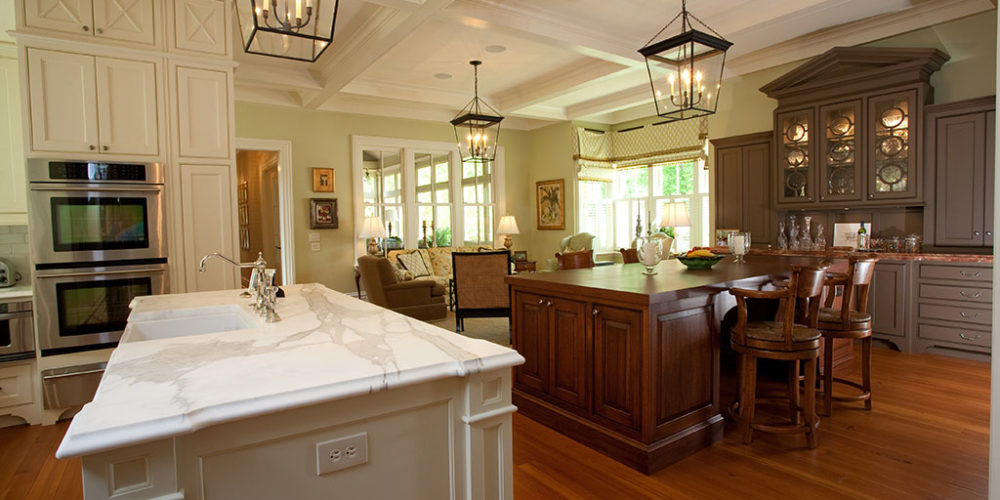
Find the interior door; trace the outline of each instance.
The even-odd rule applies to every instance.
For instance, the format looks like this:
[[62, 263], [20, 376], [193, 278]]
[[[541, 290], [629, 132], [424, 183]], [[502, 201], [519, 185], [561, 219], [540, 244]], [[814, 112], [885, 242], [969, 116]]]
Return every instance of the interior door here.
[[281, 279], [282, 271], [281, 265], [282, 261], [280, 214], [280, 209], [278, 189], [279, 184], [276, 165], [263, 169], [261, 177], [261, 233], [263, 238], [265, 259], [276, 269], [275, 283], [284, 283]]

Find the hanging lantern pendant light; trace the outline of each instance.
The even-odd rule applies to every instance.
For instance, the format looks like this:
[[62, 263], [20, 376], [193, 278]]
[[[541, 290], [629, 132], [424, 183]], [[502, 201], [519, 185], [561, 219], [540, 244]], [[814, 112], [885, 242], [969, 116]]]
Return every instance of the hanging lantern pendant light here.
[[474, 97], [450, 123], [454, 126], [459, 149], [463, 162], [483, 163], [494, 160], [500, 128], [500, 123], [503, 119], [495, 109], [478, 97], [478, 67], [483, 62], [476, 60], [470, 62], [474, 69], [475, 78]]
[[[639, 51], [645, 57], [657, 113], [669, 121], [677, 121], [715, 113], [721, 84], [726, 52], [732, 44], [686, 10], [686, 0], [682, 0], [682, 11], [676, 16]], [[681, 34], [652, 43], [672, 25], [681, 18]], [[694, 29], [692, 18], [715, 35], [710, 34]]]
[[315, 62], [332, 42], [335, 26], [339, 0], [235, 0], [236, 17], [243, 42], [244, 52], [249, 53], [304, 61]]

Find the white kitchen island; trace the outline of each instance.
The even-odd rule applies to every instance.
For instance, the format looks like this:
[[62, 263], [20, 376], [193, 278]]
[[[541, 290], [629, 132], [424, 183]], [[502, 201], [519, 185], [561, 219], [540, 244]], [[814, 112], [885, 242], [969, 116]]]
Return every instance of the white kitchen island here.
[[112, 355], [94, 399], [74, 418], [58, 451], [58, 458], [82, 456], [85, 498], [240, 499], [380, 498], [435, 499], [512, 498], [511, 415], [511, 367], [525, 361], [517, 352], [485, 341], [470, 339], [313, 284], [285, 287], [287, 297], [278, 300], [279, 323], [265, 323], [247, 309], [248, 301], [233, 290], [136, 298], [122, 342]]

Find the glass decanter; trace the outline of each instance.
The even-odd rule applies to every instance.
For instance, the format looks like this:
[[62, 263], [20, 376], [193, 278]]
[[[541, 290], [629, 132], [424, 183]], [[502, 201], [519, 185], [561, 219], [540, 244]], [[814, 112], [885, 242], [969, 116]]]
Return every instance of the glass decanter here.
[[663, 258], [663, 247], [660, 239], [648, 237], [650, 236], [637, 238], [637, 256], [639, 260], [645, 267], [643, 274], [650, 276], [656, 274], [655, 269], [656, 264], [660, 262]]

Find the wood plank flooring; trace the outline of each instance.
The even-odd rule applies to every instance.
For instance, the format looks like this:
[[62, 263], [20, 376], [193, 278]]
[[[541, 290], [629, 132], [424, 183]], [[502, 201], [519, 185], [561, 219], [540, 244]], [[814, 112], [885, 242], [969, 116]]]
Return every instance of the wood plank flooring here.
[[[758, 434], [751, 445], [741, 445], [734, 427], [727, 423], [725, 440], [648, 477], [521, 415], [514, 416], [514, 498], [518, 500], [551, 499], [859, 498], [866, 499], [905, 498], [966, 499], [986, 497], [989, 405], [989, 364], [933, 355], [908, 355], [884, 349], [873, 350], [874, 410], [869, 413], [846, 404], [835, 405], [833, 417], [821, 419], [818, 449], [806, 450], [804, 437]], [[0, 428], [0, 500], [82, 499], [80, 460], [56, 460], [53, 454], [67, 426], [65, 422], [55, 426]]]

